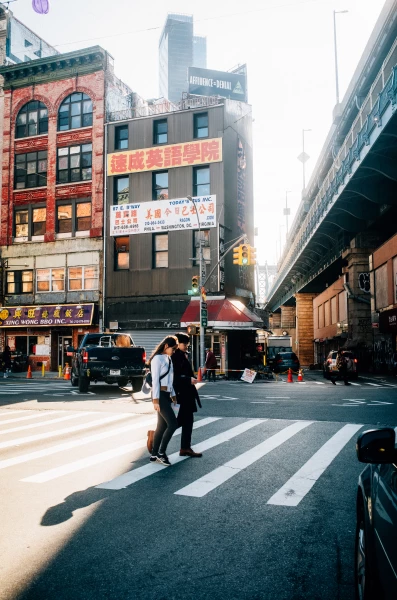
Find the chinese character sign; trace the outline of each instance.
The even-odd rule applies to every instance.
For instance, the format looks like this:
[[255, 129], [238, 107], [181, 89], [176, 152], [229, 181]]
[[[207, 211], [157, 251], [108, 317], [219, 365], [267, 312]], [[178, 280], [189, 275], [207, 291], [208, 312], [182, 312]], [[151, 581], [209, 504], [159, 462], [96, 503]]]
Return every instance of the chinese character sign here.
[[0, 312], [0, 327], [34, 327], [57, 326], [84, 325], [91, 325], [92, 321], [94, 304], [84, 304], [81, 305], [42, 306], [40, 307], [33, 306], [3, 307]]
[[108, 175], [111, 176], [132, 173], [149, 171], [217, 162], [222, 162], [222, 138], [216, 138], [212, 139], [198, 140], [190, 142], [136, 150], [130, 151], [113, 153], [108, 155]]
[[[175, 230], [198, 229], [198, 220], [194, 204], [186, 198], [180, 199], [154, 201], [124, 205], [112, 205], [110, 211], [110, 235], [114, 236], [158, 232], [166, 232]], [[216, 227], [216, 195], [193, 197], [197, 210], [201, 228]]]

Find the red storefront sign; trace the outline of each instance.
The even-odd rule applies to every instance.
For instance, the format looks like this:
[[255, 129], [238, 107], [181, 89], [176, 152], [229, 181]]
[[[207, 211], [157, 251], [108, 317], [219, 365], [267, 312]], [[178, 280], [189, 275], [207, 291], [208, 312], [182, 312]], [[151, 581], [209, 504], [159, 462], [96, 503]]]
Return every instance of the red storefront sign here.
[[69, 305], [31, 306], [5, 307], [0, 308], [0, 328], [17, 327], [42, 327], [59, 326], [82, 325], [91, 325], [93, 316], [94, 304], [67, 304]]

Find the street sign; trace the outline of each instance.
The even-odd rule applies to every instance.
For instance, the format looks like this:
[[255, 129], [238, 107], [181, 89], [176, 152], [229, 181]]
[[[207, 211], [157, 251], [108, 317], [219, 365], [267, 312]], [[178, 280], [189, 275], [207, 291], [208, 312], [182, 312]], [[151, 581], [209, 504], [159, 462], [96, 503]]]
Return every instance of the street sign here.
[[206, 264], [203, 260], [201, 271], [201, 281], [204, 282], [206, 277], [207, 267], [206, 269]]
[[202, 309], [208, 310], [207, 309], [208, 306], [207, 303], [203, 301], [201, 305]]
[[208, 326], [208, 322], [207, 318], [202, 318], [201, 321], [201, 325], [202, 327], [206, 327]]

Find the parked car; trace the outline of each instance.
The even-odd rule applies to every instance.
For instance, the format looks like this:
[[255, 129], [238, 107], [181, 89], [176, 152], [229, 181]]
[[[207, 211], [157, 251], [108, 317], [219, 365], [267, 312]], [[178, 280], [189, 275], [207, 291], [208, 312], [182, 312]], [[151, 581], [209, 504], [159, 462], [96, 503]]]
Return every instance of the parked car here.
[[137, 347], [130, 336], [125, 334], [117, 334], [98, 333], [94, 334], [85, 334], [78, 349], [67, 347], [67, 353], [72, 356], [71, 384], [78, 387], [80, 392], [87, 393], [91, 381], [103, 381], [109, 384], [117, 383], [121, 388], [131, 381], [134, 393], [141, 390], [146, 370], [146, 353], [144, 347]]
[[294, 371], [298, 371], [300, 369], [300, 365], [299, 360], [297, 356], [294, 352], [280, 352], [276, 354], [273, 365], [273, 369], [275, 373], [278, 373], [286, 371], [290, 368]]
[[395, 600], [397, 596], [397, 460], [396, 433], [393, 428], [382, 428], [363, 432], [358, 438], [356, 448], [359, 461], [367, 464], [359, 478], [357, 496], [357, 516], [355, 554], [355, 583], [357, 600]]
[[[334, 351], [330, 351], [323, 365], [323, 372], [324, 378], [329, 379], [332, 372], [337, 374], [338, 370], [336, 366], [337, 352], [335, 349]], [[349, 359], [348, 378], [353, 379], [358, 379], [358, 360], [351, 351], [347, 351], [342, 351], [343, 356], [347, 359]]]

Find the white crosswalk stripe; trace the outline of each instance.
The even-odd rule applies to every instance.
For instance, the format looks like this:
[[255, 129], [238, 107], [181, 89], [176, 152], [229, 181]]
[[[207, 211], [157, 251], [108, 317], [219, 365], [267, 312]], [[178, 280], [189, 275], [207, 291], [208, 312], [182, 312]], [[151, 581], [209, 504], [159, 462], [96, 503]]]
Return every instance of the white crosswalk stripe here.
[[[57, 414], [66, 412], [61, 410], [59, 411], [48, 411], [47, 414], [44, 412], [42, 412], [34, 414], [30, 414], [26, 416], [22, 417], [4, 420], [0, 420], [0, 425], [8, 424], [13, 423], [41, 418], [44, 416]], [[21, 411], [10, 411], [12, 414], [12, 412], [16, 412], [20, 414]], [[1, 429], [0, 432], [1, 434]]]
[[[93, 413], [87, 412], [82, 412], [75, 414], [69, 414], [65, 416], [40, 422], [41, 423], [37, 423], [15, 427], [3, 430], [0, 430], [0, 435], [3, 435], [20, 431], [30, 429], [52, 425], [55, 423], [63, 422], [69, 420], [81, 418], [81, 416], [85, 416]], [[51, 413], [48, 411], [47, 417], [51, 417]]]

